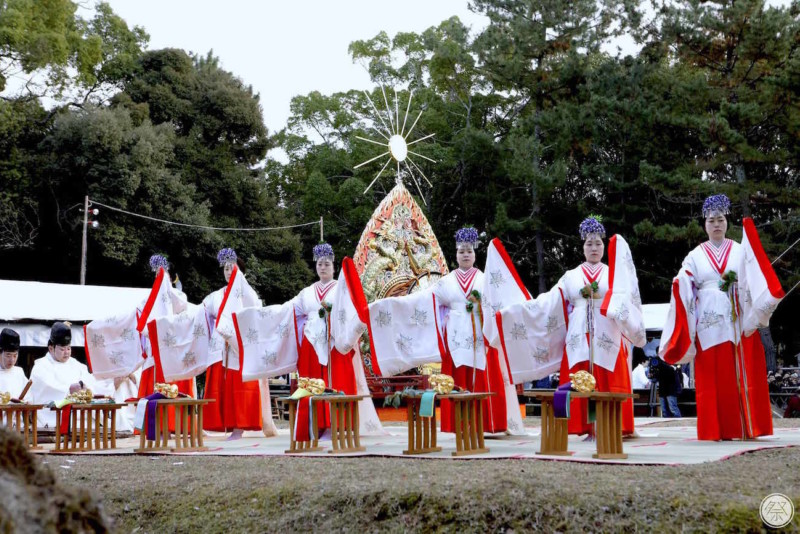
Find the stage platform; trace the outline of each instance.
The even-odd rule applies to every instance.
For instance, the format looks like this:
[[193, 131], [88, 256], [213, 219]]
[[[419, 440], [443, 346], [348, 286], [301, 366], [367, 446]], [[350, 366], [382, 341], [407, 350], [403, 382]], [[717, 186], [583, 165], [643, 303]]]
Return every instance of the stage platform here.
[[[330, 455], [331, 443], [323, 437], [319, 444], [327, 450], [315, 453], [295, 454], [291, 456], [309, 456], [331, 458], [350, 456], [392, 457], [420, 460], [468, 460], [515, 459], [637, 465], [685, 465], [719, 461], [737, 455], [764, 449], [800, 446], [800, 420], [796, 427], [775, 428], [774, 435], [747, 441], [730, 441], [718, 442], [698, 441], [692, 419], [670, 420], [672, 425], [680, 425], [681, 421], [687, 422], [685, 426], [658, 426], [666, 420], [655, 418], [636, 418], [637, 437], [624, 439], [623, 447], [629, 458], [625, 460], [601, 460], [591, 457], [596, 450], [595, 443], [576, 436], [570, 436], [568, 443], [569, 456], [549, 456], [536, 454], [540, 447], [540, 427], [526, 426], [524, 435], [486, 435], [486, 446], [490, 449], [490, 453], [456, 458], [450, 454], [456, 450], [453, 433], [438, 433], [438, 443], [442, 448], [441, 452], [412, 456], [403, 455], [403, 450], [407, 448], [406, 425], [395, 424], [385, 426], [383, 435], [362, 435], [361, 444], [367, 448], [365, 452], [342, 455]], [[266, 438], [259, 432], [245, 432], [242, 440], [226, 441], [226, 435], [219, 433], [208, 433], [204, 443], [209, 449], [202, 452], [176, 453], [153, 452], [148, 454], [168, 454], [174, 456], [290, 456], [285, 452], [289, 444], [289, 429], [282, 429], [276, 437]], [[95, 455], [132, 455], [139, 444], [139, 437], [117, 440], [117, 449], [80, 453], [84, 456]], [[46, 443], [37, 454], [47, 454], [54, 445]]]

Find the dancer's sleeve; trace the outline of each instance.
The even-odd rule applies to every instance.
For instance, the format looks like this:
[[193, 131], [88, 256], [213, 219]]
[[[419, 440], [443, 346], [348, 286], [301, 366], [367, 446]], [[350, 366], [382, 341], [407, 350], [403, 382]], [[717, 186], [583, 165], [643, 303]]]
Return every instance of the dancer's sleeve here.
[[637, 274], [630, 249], [624, 238], [619, 235], [614, 235], [609, 241], [608, 253], [609, 263], [609, 288], [601, 305], [601, 314], [613, 320], [619, 328], [623, 336], [638, 347], [643, 347], [647, 341]]
[[743, 256], [742, 264], [739, 268], [739, 303], [741, 307], [743, 331], [745, 335], [749, 335], [757, 329], [767, 327], [773, 313], [785, 295], [784, 291], [764, 250], [752, 219], [746, 217], [743, 221], [743, 236], [742, 240]]

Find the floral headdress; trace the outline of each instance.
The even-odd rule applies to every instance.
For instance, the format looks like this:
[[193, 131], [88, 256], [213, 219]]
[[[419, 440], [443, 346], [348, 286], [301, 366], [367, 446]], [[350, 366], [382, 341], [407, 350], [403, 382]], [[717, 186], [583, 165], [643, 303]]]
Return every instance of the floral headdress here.
[[473, 249], [477, 248], [480, 243], [480, 237], [477, 230], [473, 227], [465, 227], [458, 230], [455, 234], [456, 247], [459, 247], [463, 245], [470, 245]]
[[320, 244], [313, 246], [313, 260], [316, 261], [323, 258], [329, 258], [332, 262], [334, 259], [334, 252], [331, 246], [327, 243], [320, 243]]
[[163, 269], [168, 270], [169, 264], [168, 260], [165, 255], [157, 254], [153, 254], [149, 260], [149, 266], [153, 272], [158, 272], [160, 268], [165, 268]]
[[705, 199], [702, 210], [703, 217], [708, 217], [713, 213], [720, 213], [727, 216], [730, 212], [731, 203], [728, 197], [724, 194], [718, 194], [716, 195], [712, 195]]
[[217, 259], [220, 266], [230, 263], [237, 263], [237, 255], [234, 249], [230, 248], [224, 248], [218, 252]]
[[579, 227], [580, 238], [585, 241], [590, 235], [597, 235], [601, 238], [606, 238], [606, 232], [602, 222], [602, 217], [598, 215], [591, 215], [582, 221]]

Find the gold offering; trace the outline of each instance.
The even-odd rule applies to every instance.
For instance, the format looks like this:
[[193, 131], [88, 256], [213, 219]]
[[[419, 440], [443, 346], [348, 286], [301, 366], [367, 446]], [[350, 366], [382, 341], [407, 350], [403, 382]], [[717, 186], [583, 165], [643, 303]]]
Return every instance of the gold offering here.
[[451, 376], [443, 374], [434, 374], [429, 376], [429, 386], [438, 394], [449, 394], [455, 387], [454, 380]]
[[576, 391], [586, 393], [594, 391], [596, 387], [596, 380], [594, 376], [588, 372], [582, 370], [575, 373], [571, 373], [570, 376], [572, 388]]
[[10, 404], [11, 395], [10, 392], [0, 392], [0, 405]]
[[156, 383], [154, 387], [154, 391], [163, 395], [167, 398], [172, 399], [176, 398], [179, 392], [178, 390], [178, 386], [174, 384], [160, 383]]
[[89, 389], [83, 389], [67, 395], [67, 399], [77, 404], [90, 404], [93, 399], [93, 392]]
[[319, 395], [325, 392], [325, 385], [323, 380], [318, 378], [314, 378], [300, 377], [298, 380], [298, 388], [306, 390], [313, 395]]

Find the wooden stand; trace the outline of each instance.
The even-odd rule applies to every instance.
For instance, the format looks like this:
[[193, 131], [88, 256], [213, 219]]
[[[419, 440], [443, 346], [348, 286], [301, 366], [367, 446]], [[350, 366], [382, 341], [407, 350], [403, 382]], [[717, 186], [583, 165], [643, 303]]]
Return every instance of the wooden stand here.
[[[490, 392], [482, 393], [463, 393], [436, 395], [436, 399], [448, 399], [452, 401], [455, 418], [456, 451], [452, 452], [452, 456], [462, 456], [488, 453], [489, 449], [484, 445], [483, 412], [483, 400], [494, 394]], [[407, 455], [424, 454], [432, 452], [438, 452], [443, 449], [437, 444], [435, 409], [433, 417], [420, 417], [421, 395], [405, 395], [408, 409], [408, 449], [402, 452]]]
[[437, 445], [436, 411], [434, 406], [432, 417], [422, 417], [420, 414], [421, 400], [421, 396], [413, 395], [408, 395], [404, 396], [406, 401], [408, 413], [407, 417], [408, 431], [408, 449], [403, 451], [403, 455], [411, 455], [424, 454], [434, 452], [439, 452], [443, 449]]
[[26, 445], [30, 449], [41, 449], [38, 445], [37, 428], [37, 414], [38, 410], [44, 408], [44, 405], [14, 404], [0, 405], [0, 426], [5, 425], [9, 430], [14, 429], [21, 434]]
[[[622, 403], [635, 395], [622, 393], [598, 392], [585, 393], [577, 392], [571, 392], [571, 398], [585, 398], [596, 402], [596, 436], [597, 452], [592, 457], [599, 459], [627, 459], [627, 454], [623, 453], [622, 440]], [[563, 418], [555, 418], [553, 404], [554, 392], [533, 392], [524, 395], [540, 399], [542, 403], [542, 426], [540, 451], [536, 454], [549, 455], [571, 455], [567, 450], [568, 426], [568, 420]]]
[[60, 426], [62, 408], [51, 408], [56, 414], [56, 428], [55, 449], [50, 453], [69, 453], [116, 448], [116, 413], [118, 409], [124, 407], [126, 404], [108, 403], [98, 403], [96, 404], [71, 404], [71, 413], [70, 432], [62, 435]]
[[[150, 440], [146, 438], [146, 429], [140, 431], [140, 447], [134, 450], [135, 453], [146, 453], [167, 451], [174, 452], [195, 452], [204, 451], [208, 449], [203, 442], [202, 426], [203, 422], [203, 407], [215, 399], [206, 399], [180, 398], [172, 399], [160, 399], [155, 401], [157, 404], [155, 412], [155, 432], [154, 439]], [[175, 422], [174, 447], [169, 446], [169, 409], [175, 409]]]
[[[360, 444], [358, 401], [368, 397], [364, 395], [320, 395], [311, 397], [310, 406], [310, 411], [316, 410], [315, 404], [324, 401], [330, 405], [332, 450], [327, 451], [332, 454], [338, 454], [362, 452], [367, 449]], [[285, 397], [280, 400], [289, 404], [290, 428], [290, 448], [284, 452], [291, 453], [322, 452], [325, 448], [319, 445], [318, 427], [314, 426], [310, 441], [296, 441], [295, 436], [295, 429], [298, 400], [290, 397]]]

